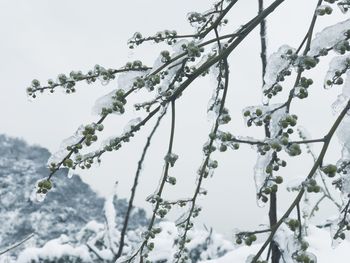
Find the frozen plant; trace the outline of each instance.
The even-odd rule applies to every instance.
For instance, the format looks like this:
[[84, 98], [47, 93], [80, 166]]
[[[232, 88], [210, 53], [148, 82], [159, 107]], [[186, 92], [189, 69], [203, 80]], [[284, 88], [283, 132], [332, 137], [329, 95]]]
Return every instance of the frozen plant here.
[[[37, 80], [33, 80], [26, 92], [34, 99], [41, 92], [63, 89], [68, 94], [76, 91], [76, 82], [85, 81], [90, 84], [98, 80], [105, 85], [117, 78], [117, 89], [98, 100], [93, 110], [100, 116], [98, 120], [79, 129], [73, 137], [64, 143], [58, 154], [54, 156], [49, 164], [50, 174], [37, 184], [37, 193], [42, 196], [51, 190], [55, 174], [61, 167], [88, 169], [95, 163], [101, 161], [105, 153], [118, 150], [135, 136], [140, 129], [149, 124], [151, 119], [157, 119], [147, 139], [137, 168], [126, 215], [120, 233], [112, 217], [114, 211], [110, 202], [105, 205], [107, 234], [96, 233], [89, 249], [100, 259], [121, 262], [152, 262], [161, 244], [156, 239], [172, 234], [171, 241], [176, 237], [176, 242], [171, 242], [171, 258], [166, 258], [166, 262], [192, 262], [190, 249], [193, 238], [194, 220], [205, 207], [199, 207], [198, 198], [208, 193], [203, 187], [203, 182], [211, 177], [219, 166], [217, 151], [240, 150], [241, 145], [250, 145], [257, 155], [257, 161], [252, 172], [255, 183], [258, 206], [268, 205], [268, 220], [263, 229], [236, 232], [236, 244], [250, 246], [262, 241], [257, 252], [246, 260], [250, 263], [267, 262], [316, 262], [317, 254], [309, 251], [307, 242], [309, 219], [315, 216], [321, 202], [325, 199], [332, 200], [338, 212], [334, 220], [323, 225], [330, 228], [332, 237], [335, 241], [344, 240], [350, 227], [350, 164], [349, 111], [350, 107], [349, 82], [350, 20], [344, 17], [343, 22], [328, 26], [314, 35], [316, 22], [334, 14], [338, 6], [345, 14], [349, 7], [349, 1], [331, 0], [318, 0], [311, 15], [312, 19], [305, 36], [298, 47], [284, 45], [267, 57], [265, 20], [283, 4], [285, 0], [275, 0], [264, 9], [263, 0], [258, 1], [258, 14], [238, 28], [231, 27], [227, 19], [239, 0], [219, 0], [207, 12], [191, 12], [187, 17], [194, 29], [191, 34], [180, 34], [173, 30], [163, 30], [147, 38], [137, 31], [128, 42], [129, 48], [136, 48], [146, 42], [165, 43], [167, 49], [159, 52], [152, 67], [146, 66], [139, 60], [132, 61], [117, 69], [106, 69], [98, 65], [87, 73], [73, 71], [68, 76], [60, 73], [56, 81], [50, 80], [44, 86]], [[211, 124], [207, 139], [203, 145], [202, 161], [199, 165], [192, 195], [173, 201], [165, 195], [167, 188], [176, 187], [177, 179], [170, 171], [179, 157], [174, 152], [178, 100], [185, 96], [195, 80], [210, 74], [215, 80], [207, 110]], [[227, 94], [233, 83], [230, 68], [230, 56], [247, 36], [260, 26], [262, 68], [262, 104], [243, 108], [243, 118], [248, 127], [255, 126], [262, 129], [264, 135], [262, 139], [246, 137], [234, 134], [229, 125], [233, 121], [230, 112]], [[158, 187], [147, 199], [152, 208], [151, 216], [137, 246], [128, 247], [128, 221], [134, 205], [134, 199], [139, 186], [138, 182], [144, 160], [156, 130], [166, 114], [170, 115], [169, 139]], [[319, 77], [327, 88], [343, 87], [343, 91], [334, 105], [336, 120], [323, 137], [311, 139], [302, 128], [297, 132], [296, 128], [303, 116], [298, 116], [293, 108], [296, 100], [307, 100], [315, 80], [309, 77], [308, 72], [318, 70], [320, 64], [326, 56], [332, 58], [327, 75]], [[296, 193], [291, 203], [278, 216], [277, 205], [279, 192], [285, 188], [284, 179], [290, 158], [295, 158], [301, 162], [305, 153], [311, 153], [313, 164], [311, 170], [288, 189]], [[127, 99], [134, 96], [142, 102], [133, 105], [137, 111], [126, 127], [96, 150], [90, 151], [88, 147], [99, 140], [96, 132], [102, 132], [104, 122], [113, 112], [122, 116], [126, 112]], [[174, 207], [185, 209], [183, 215], [167, 234], [158, 224], [159, 220], [167, 218]], [[339, 136], [343, 148], [338, 163], [330, 163], [326, 158], [326, 153], [335, 134]], [[322, 145], [319, 154], [313, 151], [311, 144]], [[141, 90], [152, 98], [147, 100], [137, 94]], [[222, 34], [224, 27], [234, 33]], [[97, 249], [98, 240], [103, 240], [103, 246]], [[287, 78], [292, 80], [293, 86], [284, 82]], [[313, 204], [311, 196], [318, 200]], [[335, 192], [340, 198], [334, 197]], [[210, 255], [209, 251], [203, 254]]]

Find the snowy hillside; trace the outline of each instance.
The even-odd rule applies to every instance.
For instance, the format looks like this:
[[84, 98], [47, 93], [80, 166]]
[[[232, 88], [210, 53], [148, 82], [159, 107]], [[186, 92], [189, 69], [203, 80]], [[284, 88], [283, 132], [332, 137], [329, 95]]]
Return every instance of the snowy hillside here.
[[[70, 180], [66, 176], [67, 173], [65, 169], [59, 171], [55, 178], [53, 191], [50, 191], [45, 202], [36, 202], [34, 189], [37, 181], [46, 177], [48, 173], [46, 163], [50, 155], [47, 149], [35, 146], [29, 146], [22, 140], [10, 138], [0, 134], [0, 223], [0, 250], [16, 242], [21, 240], [33, 232], [34, 236], [27, 244], [40, 246], [44, 245], [47, 241], [58, 237], [63, 234], [71, 236], [78, 232], [86, 223], [92, 220], [103, 221], [103, 213], [104, 199], [99, 197], [92, 191], [90, 187], [81, 180], [79, 176], [73, 176]], [[146, 221], [145, 213], [142, 209], [138, 209], [132, 216], [130, 226], [132, 229], [144, 225]], [[120, 217], [116, 220], [121, 223], [127, 207], [126, 200], [115, 200]], [[17, 254], [23, 247], [16, 250], [12, 250], [11, 253]]]

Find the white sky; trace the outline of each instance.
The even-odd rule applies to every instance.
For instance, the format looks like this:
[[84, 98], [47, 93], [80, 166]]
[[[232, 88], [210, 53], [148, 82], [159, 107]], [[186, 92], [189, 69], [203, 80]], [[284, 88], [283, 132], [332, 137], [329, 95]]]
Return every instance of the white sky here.
[[[150, 1], [140, 0], [121, 1], [103, 0], [98, 1], [84, 0], [33, 0], [0, 0], [0, 6], [0, 92], [0, 107], [1, 133], [23, 138], [30, 143], [46, 147], [53, 152], [58, 149], [61, 141], [72, 134], [79, 125], [98, 120], [91, 112], [95, 99], [115, 89], [116, 81], [105, 87], [98, 83], [89, 86], [84, 83], [78, 85], [76, 94], [67, 96], [62, 93], [40, 96], [33, 102], [28, 101], [25, 91], [32, 79], [36, 78], [43, 82], [50, 78], [54, 78], [60, 73], [68, 73], [72, 70], [81, 70], [85, 72], [97, 64], [107, 67], [117, 68], [123, 66], [126, 61], [140, 58], [150, 66], [159, 51], [167, 47], [148, 44], [132, 52], [127, 47], [126, 42], [136, 30], [147, 36], [164, 29], [175, 29], [180, 33], [192, 33], [191, 29], [186, 21], [186, 14], [191, 11], [205, 11], [213, 1], [203, 0], [154, 0]], [[256, 207], [253, 177], [253, 168], [256, 158], [254, 150], [242, 145], [240, 151], [214, 155], [220, 162], [214, 178], [208, 179], [205, 185], [210, 194], [200, 201], [204, 208], [199, 221], [229, 236], [236, 227], [248, 228], [261, 223], [267, 211]], [[195, 82], [177, 104], [178, 113], [174, 152], [179, 155], [179, 159], [171, 173], [177, 177], [179, 184], [175, 187], [168, 186], [167, 195], [171, 198], [190, 196], [194, 189], [193, 183], [202, 157], [201, 150], [211, 126], [206, 117], [206, 106], [212, 91], [212, 82], [207, 78]], [[231, 69], [231, 82], [227, 105], [232, 113], [232, 122], [228, 126], [234, 135], [264, 136], [262, 129], [245, 128], [241, 114], [242, 107], [261, 103], [260, 89], [261, 85], [258, 30], [255, 30], [230, 57]], [[101, 194], [106, 196], [112, 189], [113, 183], [118, 179], [120, 196], [128, 197], [136, 167], [150, 125], [118, 152], [107, 154], [101, 166], [81, 173], [83, 179]], [[268, 52], [273, 52], [284, 43], [296, 48], [307, 31], [316, 1], [286, 0], [268, 20]], [[300, 115], [300, 123], [308, 128], [315, 139], [323, 136], [331, 125], [333, 118], [330, 105], [341, 90], [322, 90], [322, 76], [327, 68], [324, 62], [318, 71], [309, 74], [319, 78], [311, 88], [310, 99], [293, 104], [292, 111]], [[162, 160], [167, 148], [169, 119], [167, 118], [158, 132], [146, 161], [135, 205], [145, 207], [144, 199], [155, 190], [162, 170]], [[240, 0], [229, 16], [230, 23], [225, 30], [230, 33], [257, 13], [257, 0]], [[309, 156], [297, 158], [280, 174], [289, 178], [306, 175], [312, 163]], [[106, 121], [106, 136], [121, 133], [128, 120], [138, 113], [131, 111], [123, 117], [113, 116]], [[316, 27], [316, 32], [325, 26], [347, 18], [336, 10], [331, 17], [321, 17]], [[338, 158], [338, 147], [331, 148], [327, 158], [331, 161]], [[142, 96], [135, 94], [132, 102], [142, 101]], [[282, 198], [284, 205], [292, 196], [284, 194]], [[282, 206], [281, 213], [287, 208]], [[286, 96], [280, 96], [282, 102]]]

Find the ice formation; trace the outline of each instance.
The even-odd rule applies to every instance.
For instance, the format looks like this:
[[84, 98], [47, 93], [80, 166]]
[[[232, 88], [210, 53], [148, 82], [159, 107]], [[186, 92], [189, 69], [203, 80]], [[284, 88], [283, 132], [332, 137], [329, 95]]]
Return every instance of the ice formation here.
[[324, 28], [321, 32], [317, 33], [311, 43], [310, 49], [308, 53], [309, 56], [315, 56], [319, 54], [322, 50], [323, 49], [327, 48], [332, 47], [342, 40], [346, 39], [346, 37], [344, 33], [349, 29], [350, 29], [350, 19], [344, 21], [328, 27]]
[[51, 163], [53, 163], [57, 164], [61, 162], [69, 152], [67, 149], [68, 146], [71, 146], [76, 144], [84, 137], [83, 132], [85, 130], [85, 126], [83, 125], [81, 125], [74, 134], [63, 141], [60, 146], [58, 151], [55, 153], [51, 155], [47, 162], [47, 164], [49, 167]]

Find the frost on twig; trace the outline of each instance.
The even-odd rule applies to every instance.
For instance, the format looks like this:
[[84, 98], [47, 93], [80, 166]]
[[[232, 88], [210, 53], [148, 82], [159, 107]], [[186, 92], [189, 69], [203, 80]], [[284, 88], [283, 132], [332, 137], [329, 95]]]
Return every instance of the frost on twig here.
[[[312, 41], [310, 46], [310, 50], [307, 54], [311, 56], [316, 56], [322, 52], [322, 50], [336, 46], [339, 43], [347, 39], [347, 32], [350, 28], [350, 19], [343, 21], [331, 26], [324, 28], [321, 32], [317, 33]], [[346, 51], [346, 48], [344, 51], [338, 50], [342, 53]]]

